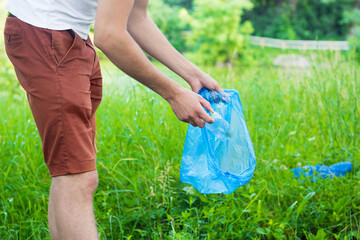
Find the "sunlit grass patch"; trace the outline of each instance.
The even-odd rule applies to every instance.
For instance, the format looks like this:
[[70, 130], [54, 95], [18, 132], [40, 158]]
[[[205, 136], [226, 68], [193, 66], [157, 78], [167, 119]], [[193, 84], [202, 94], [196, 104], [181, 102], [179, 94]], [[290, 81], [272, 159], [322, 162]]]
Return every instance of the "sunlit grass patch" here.
[[[357, 238], [360, 234], [360, 208], [359, 135], [360, 83], [357, 63], [333, 53], [316, 56], [317, 60], [308, 69], [286, 69], [263, 65], [255, 67], [203, 68], [225, 87], [238, 89], [244, 109], [244, 113], [257, 158], [257, 165], [253, 179], [249, 183], [232, 194], [202, 195], [189, 185], [180, 183], [179, 172], [182, 151], [188, 124], [179, 122], [166, 102], [154, 93], [118, 72], [104, 71], [104, 97], [97, 114], [97, 126], [98, 167], [100, 183], [95, 195], [96, 218], [102, 239], [275, 239], [279, 238], [318, 239]], [[0, 144], [0, 239], [48, 239], [48, 234], [46, 218], [48, 192], [50, 181], [41, 153], [41, 144], [24, 93], [20, 91], [8, 91], [11, 84], [18, 84], [12, 71], [0, 80]], [[354, 165], [353, 171], [341, 178], [325, 179], [313, 182], [306, 178], [302, 183], [294, 179], [290, 169], [299, 165], [314, 164], [331, 164], [339, 161], [351, 161]], [[107, 63], [102, 63], [105, 69]]]

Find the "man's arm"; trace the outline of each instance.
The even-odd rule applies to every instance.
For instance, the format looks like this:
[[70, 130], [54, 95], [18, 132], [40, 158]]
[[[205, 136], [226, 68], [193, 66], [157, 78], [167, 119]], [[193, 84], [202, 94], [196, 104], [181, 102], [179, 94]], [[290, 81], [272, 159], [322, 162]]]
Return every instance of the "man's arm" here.
[[152, 20], [147, 13], [147, 9], [149, 0], [135, 0], [134, 5], [130, 14], [128, 22], [128, 31], [134, 39], [141, 47], [145, 51], [168, 67], [188, 82], [194, 92], [198, 92], [203, 87], [219, 91], [223, 91], [217, 82], [208, 75], [202, 71], [178, 52], [168, 41]]
[[204, 127], [205, 122], [213, 123], [213, 119], [200, 107], [204, 106], [207, 110], [211, 111], [211, 107], [209, 103], [199, 95], [183, 87], [160, 72], [146, 57], [139, 46], [134, 40], [127, 30], [128, 19], [134, 4], [134, 0], [99, 0], [95, 24], [94, 42], [97, 47], [118, 67], [127, 74], [156, 92], [168, 101], [177, 117], [182, 121], [188, 122], [194, 126]]

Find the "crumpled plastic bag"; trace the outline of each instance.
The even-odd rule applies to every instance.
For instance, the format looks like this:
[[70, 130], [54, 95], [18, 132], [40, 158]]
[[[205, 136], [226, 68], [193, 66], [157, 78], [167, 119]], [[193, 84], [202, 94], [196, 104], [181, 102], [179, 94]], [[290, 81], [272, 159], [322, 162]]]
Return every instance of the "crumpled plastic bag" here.
[[180, 180], [184, 183], [188, 183], [195, 187], [199, 192], [207, 194], [214, 193], [231, 193], [241, 186], [249, 182], [254, 173], [256, 162], [253, 146], [249, 134], [243, 115], [242, 107], [237, 90], [224, 90], [229, 96], [223, 93], [203, 88], [198, 93], [210, 103], [214, 113], [207, 113], [215, 119], [213, 124], [206, 123], [204, 128], [193, 127], [189, 124], [182, 157], [180, 172]]
[[290, 170], [293, 172], [295, 177], [299, 178], [302, 176], [307, 177], [311, 177], [311, 182], [315, 182], [319, 179], [324, 178], [333, 178], [334, 176], [339, 177], [344, 176], [348, 171], [349, 173], [352, 169], [352, 163], [350, 162], [340, 162], [329, 166], [323, 165], [313, 165], [315, 166], [307, 165], [302, 167], [298, 167]]

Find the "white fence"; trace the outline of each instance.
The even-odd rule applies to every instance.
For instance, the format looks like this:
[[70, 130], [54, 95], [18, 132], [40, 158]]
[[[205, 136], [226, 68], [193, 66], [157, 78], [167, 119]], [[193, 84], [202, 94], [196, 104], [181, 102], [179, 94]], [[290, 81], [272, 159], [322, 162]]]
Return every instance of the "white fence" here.
[[269, 38], [254, 36], [249, 36], [250, 42], [250, 44], [255, 45], [257, 45], [263, 48], [264, 47], [269, 47], [283, 49], [289, 49], [310, 50], [348, 50], [350, 49], [347, 41], [320, 41], [298, 40], [284, 40]]

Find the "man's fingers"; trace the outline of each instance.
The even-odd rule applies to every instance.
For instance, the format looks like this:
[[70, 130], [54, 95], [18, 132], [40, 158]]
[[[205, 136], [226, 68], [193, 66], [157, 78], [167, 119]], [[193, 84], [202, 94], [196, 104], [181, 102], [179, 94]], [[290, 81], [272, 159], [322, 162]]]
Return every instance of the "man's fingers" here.
[[201, 97], [200, 100], [200, 104], [207, 110], [211, 112], [214, 112], [212, 108], [211, 107], [210, 103], [202, 97], [199, 95]]
[[189, 122], [193, 127], [197, 127], [197, 125], [194, 121], [190, 120]]
[[197, 126], [201, 128], [205, 126], [205, 122], [200, 118], [198, 117], [194, 119], [195, 122]]
[[216, 91], [224, 93], [228, 96], [231, 96], [223, 90], [218, 83], [217, 85], [216, 83], [214, 90], [216, 90]]
[[209, 123], [213, 123], [214, 121], [214, 119], [209, 116], [205, 111], [202, 111], [199, 115], [200, 118], [205, 122]]
[[215, 88], [214, 90], [225, 93], [225, 91], [221, 88], [219, 84], [217, 84], [216, 83]]

